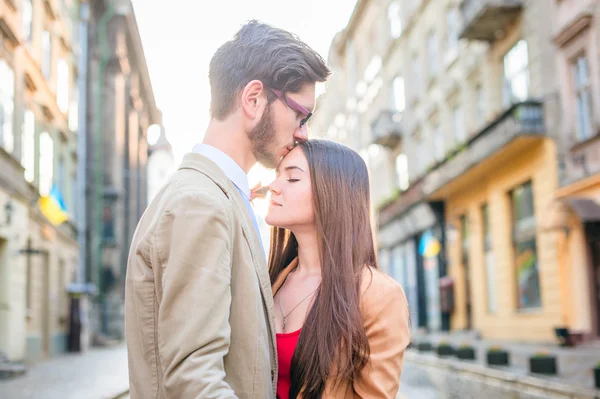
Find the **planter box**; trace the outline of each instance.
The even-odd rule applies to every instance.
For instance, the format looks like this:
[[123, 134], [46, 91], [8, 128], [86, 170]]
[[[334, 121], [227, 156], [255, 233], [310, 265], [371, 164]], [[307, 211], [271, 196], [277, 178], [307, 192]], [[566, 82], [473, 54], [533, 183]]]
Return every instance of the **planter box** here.
[[461, 348], [456, 349], [456, 355], [458, 359], [467, 360], [475, 360], [476, 358], [475, 349], [471, 347], [465, 347]]
[[556, 375], [557, 371], [556, 358], [548, 356], [550, 357], [534, 357], [530, 358], [530, 371], [537, 374]]
[[416, 345], [416, 347], [419, 352], [428, 352], [433, 350], [431, 343], [425, 342], [421, 342]]
[[436, 351], [439, 356], [450, 356], [454, 355], [454, 351], [455, 352], [453, 347], [449, 345], [442, 345], [438, 346]]
[[600, 389], [600, 367], [598, 367], [594, 369], [595, 385], [596, 388], [599, 389]]
[[510, 357], [508, 352], [503, 350], [501, 351], [488, 351], [487, 354], [487, 364], [489, 365], [500, 366], [509, 366], [510, 362]]

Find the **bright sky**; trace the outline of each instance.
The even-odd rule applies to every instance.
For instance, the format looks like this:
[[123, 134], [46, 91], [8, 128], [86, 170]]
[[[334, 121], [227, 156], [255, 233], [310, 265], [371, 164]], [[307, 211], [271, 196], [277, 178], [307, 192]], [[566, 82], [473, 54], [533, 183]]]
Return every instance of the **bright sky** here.
[[232, 37], [246, 20], [256, 19], [293, 32], [317, 51], [326, 59], [333, 36], [345, 27], [356, 2], [355, 0], [304, 0], [296, 2], [277, 0], [226, 0], [206, 2], [195, 0], [133, 0], [134, 7], [149, 69], [157, 105], [162, 110], [168, 139], [173, 145], [177, 162], [202, 138], [208, 119], [210, 92], [208, 81], [208, 68], [211, 57], [219, 46]]
[[[296, 2], [277, 0], [225, 0], [215, 1], [181, 0], [132, 0], [144, 48], [157, 105], [162, 111], [167, 137], [174, 149], [176, 165], [180, 162], [182, 156], [201, 140], [208, 122], [208, 113], [210, 101], [210, 90], [208, 80], [208, 68], [211, 57], [219, 46], [232, 38], [243, 23], [251, 19], [256, 19], [293, 32], [327, 59], [330, 45], [334, 35], [345, 27], [357, 0], [304, 0]], [[251, 171], [249, 178], [251, 187], [259, 181], [267, 185], [273, 175], [259, 166]], [[266, 201], [254, 201], [257, 215], [265, 215], [267, 206]]]

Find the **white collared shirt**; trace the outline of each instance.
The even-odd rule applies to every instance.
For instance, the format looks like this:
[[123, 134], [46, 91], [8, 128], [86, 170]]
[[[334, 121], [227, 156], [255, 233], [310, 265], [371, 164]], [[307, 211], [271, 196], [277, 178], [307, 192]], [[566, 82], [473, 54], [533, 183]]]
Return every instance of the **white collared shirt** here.
[[266, 258], [269, 255], [264, 245], [259, 226], [250, 199], [250, 191], [248, 177], [240, 166], [230, 157], [216, 148], [206, 144], [198, 144], [193, 147], [193, 152], [204, 156], [216, 164], [234, 184], [245, 197], [245, 202], [251, 217], [262, 248]]
[[239, 165], [230, 157], [218, 149], [206, 144], [198, 144], [193, 147], [193, 152], [203, 155], [215, 163], [249, 200], [250, 198], [250, 189], [247, 175]]

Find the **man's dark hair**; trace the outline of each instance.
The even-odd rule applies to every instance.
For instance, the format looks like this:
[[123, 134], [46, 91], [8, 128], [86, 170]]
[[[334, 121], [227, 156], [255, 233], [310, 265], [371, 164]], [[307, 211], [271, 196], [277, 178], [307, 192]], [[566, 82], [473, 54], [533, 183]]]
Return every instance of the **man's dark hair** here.
[[[236, 109], [236, 95], [252, 80], [261, 80], [265, 86], [285, 92], [298, 92], [305, 83], [324, 82], [331, 72], [322, 57], [296, 36], [290, 32], [253, 20], [245, 24], [236, 34], [232, 40], [225, 43], [218, 49], [211, 60], [209, 70], [209, 79], [211, 87], [211, 103], [210, 110], [212, 117], [222, 120]], [[269, 101], [273, 101], [276, 96], [269, 96]]]

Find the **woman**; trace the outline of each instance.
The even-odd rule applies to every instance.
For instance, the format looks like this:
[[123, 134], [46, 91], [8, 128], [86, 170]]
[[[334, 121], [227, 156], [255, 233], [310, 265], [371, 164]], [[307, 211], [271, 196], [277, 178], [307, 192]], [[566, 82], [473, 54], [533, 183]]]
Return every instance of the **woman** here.
[[273, 227], [269, 264], [276, 314], [277, 343], [279, 367], [277, 398], [395, 398], [399, 385], [403, 353], [410, 340], [408, 304], [401, 286], [378, 269], [370, 221], [369, 179], [365, 163], [357, 153], [342, 145], [323, 140], [313, 140], [299, 145], [284, 158], [278, 167], [276, 180], [270, 185], [271, 198], [266, 222]]

